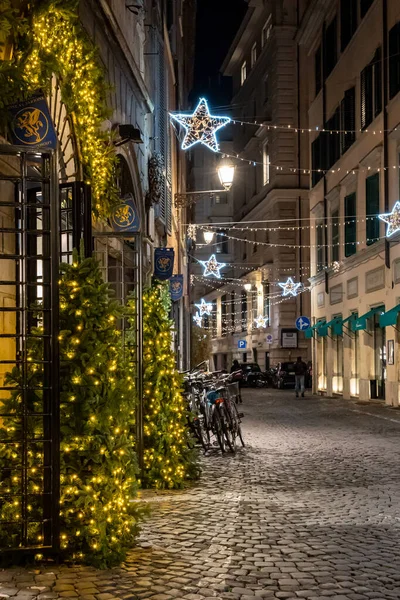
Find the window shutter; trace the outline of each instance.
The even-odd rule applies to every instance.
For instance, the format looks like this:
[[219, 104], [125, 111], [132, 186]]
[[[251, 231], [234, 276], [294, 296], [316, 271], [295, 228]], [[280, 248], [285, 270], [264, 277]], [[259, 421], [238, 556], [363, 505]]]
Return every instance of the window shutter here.
[[374, 118], [382, 111], [382, 51], [380, 46], [376, 51], [374, 58], [373, 64], [374, 72]]
[[355, 87], [346, 90], [344, 98], [341, 103], [341, 129], [344, 130], [341, 134], [341, 152], [342, 154], [348, 150], [355, 141]]
[[371, 245], [377, 241], [379, 237], [379, 221], [377, 217], [379, 213], [379, 173], [377, 173], [366, 179], [366, 216], [367, 218], [366, 225], [367, 245]]
[[356, 220], [356, 194], [354, 193], [345, 197], [345, 256], [348, 257], [356, 253], [356, 237], [357, 233]]
[[400, 21], [389, 31], [389, 94], [391, 100], [400, 90]]
[[315, 56], [314, 69], [315, 67], [315, 95], [317, 95], [321, 89], [322, 85], [322, 55], [321, 44], [316, 51]]
[[356, 30], [357, 26], [357, 0], [341, 0], [340, 16], [341, 32], [341, 51], [343, 52], [347, 46]]
[[366, 128], [373, 120], [373, 68], [370, 63], [361, 73], [361, 125], [362, 129]]
[[332, 213], [331, 218], [332, 218], [331, 225], [331, 234], [332, 252], [331, 257], [332, 255], [332, 262], [339, 260], [339, 243], [340, 239], [339, 222], [339, 211], [337, 210]]
[[337, 21], [336, 16], [325, 30], [324, 49], [324, 77], [328, 77], [331, 72], [336, 64], [337, 60]]
[[315, 186], [320, 180], [324, 176], [322, 171], [318, 172], [318, 169], [322, 169], [322, 150], [321, 152], [322, 144], [322, 138], [320, 134], [312, 143], [311, 147], [312, 159], [312, 186]]

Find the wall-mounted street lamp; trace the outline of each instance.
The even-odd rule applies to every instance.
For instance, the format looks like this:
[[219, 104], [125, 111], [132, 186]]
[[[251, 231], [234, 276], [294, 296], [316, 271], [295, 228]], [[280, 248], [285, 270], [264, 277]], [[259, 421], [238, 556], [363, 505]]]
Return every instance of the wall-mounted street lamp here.
[[245, 283], [244, 286], [245, 291], [250, 292], [252, 288], [252, 284], [250, 283]]
[[217, 172], [223, 189], [219, 189], [187, 192], [183, 193], [176, 193], [174, 199], [175, 207], [180, 208], [188, 207], [194, 204], [199, 199], [203, 197], [209, 197], [210, 195], [224, 193], [230, 190], [233, 184], [235, 172], [235, 165], [228, 159], [223, 159], [217, 168]]
[[214, 232], [212, 231], [204, 231], [203, 234], [204, 240], [206, 244], [210, 244], [213, 241], [214, 237]]
[[223, 159], [217, 169], [218, 174], [221, 184], [227, 192], [231, 189], [234, 180], [235, 172], [235, 165], [228, 159]]

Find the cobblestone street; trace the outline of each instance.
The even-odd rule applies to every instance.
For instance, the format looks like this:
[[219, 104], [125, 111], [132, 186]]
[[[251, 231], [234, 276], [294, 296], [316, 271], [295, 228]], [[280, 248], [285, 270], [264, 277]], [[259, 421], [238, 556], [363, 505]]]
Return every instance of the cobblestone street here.
[[0, 598], [14, 597], [27, 599], [79, 598], [83, 600], [102, 600], [151, 598], [155, 600], [215, 598], [249, 600], [253, 598], [330, 598], [334, 600], [400, 599], [400, 413], [387, 408], [314, 398], [295, 400], [293, 392], [279, 392], [272, 390], [251, 390], [244, 393], [244, 429], [247, 448], [233, 456], [215, 454], [204, 459], [203, 477], [198, 485], [183, 492], [144, 494], [144, 498], [152, 504], [152, 515], [143, 526], [139, 547], [132, 551], [125, 565], [118, 569], [103, 571], [82, 567], [66, 567], [26, 569], [16, 568], [0, 572]]

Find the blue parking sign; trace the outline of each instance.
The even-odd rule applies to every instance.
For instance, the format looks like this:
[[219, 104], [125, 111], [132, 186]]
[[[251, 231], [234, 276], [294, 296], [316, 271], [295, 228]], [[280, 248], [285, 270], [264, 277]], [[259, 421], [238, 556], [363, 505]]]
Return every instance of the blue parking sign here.
[[238, 349], [246, 349], [247, 345], [247, 344], [246, 340], [238, 340]]
[[300, 331], [304, 331], [310, 328], [311, 324], [311, 322], [309, 318], [304, 316], [300, 316], [296, 321], [296, 328]]

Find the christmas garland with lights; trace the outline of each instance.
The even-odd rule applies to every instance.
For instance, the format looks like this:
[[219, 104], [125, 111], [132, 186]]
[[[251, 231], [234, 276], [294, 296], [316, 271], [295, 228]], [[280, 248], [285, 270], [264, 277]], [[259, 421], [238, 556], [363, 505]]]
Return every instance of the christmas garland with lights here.
[[144, 413], [144, 473], [143, 482], [145, 486], [159, 488], [180, 488], [189, 480], [198, 476], [197, 452], [193, 447], [188, 426], [188, 415], [186, 403], [182, 393], [183, 378], [176, 369], [175, 356], [172, 347], [172, 322], [169, 316], [171, 301], [168, 282], [157, 282], [144, 293], [143, 302], [143, 391]]
[[[108, 285], [103, 282], [99, 266], [94, 258], [82, 259], [75, 254], [73, 265], [61, 265], [60, 294], [60, 413], [61, 435], [60, 455], [61, 489], [60, 509], [61, 531], [61, 554], [65, 559], [88, 563], [98, 567], [110, 567], [118, 564], [125, 558], [127, 550], [134, 544], [142, 511], [139, 505], [130, 501], [135, 497], [138, 485], [134, 434], [136, 390], [129, 357], [125, 357], [117, 322], [122, 317], [119, 305], [111, 299]], [[13, 444], [3, 444], [0, 450], [0, 465], [7, 476], [0, 479], [0, 495], [4, 497], [0, 512], [0, 520], [19, 522], [21, 518], [19, 502], [16, 498], [19, 482], [12, 479], [13, 465], [18, 463], [20, 456]], [[41, 522], [35, 517], [40, 516], [43, 484], [42, 454], [28, 451], [28, 464], [30, 503], [28, 510], [32, 520], [28, 525], [28, 537], [32, 545], [41, 544]], [[42, 330], [39, 325], [30, 331], [27, 375], [31, 392], [29, 410], [40, 413], [42, 404], [43, 360]], [[17, 415], [6, 425], [0, 423], [0, 438], [13, 440], [22, 437], [21, 402], [20, 390], [15, 389], [2, 403], [3, 412]], [[23, 373], [16, 367], [6, 376], [5, 385], [21, 388]], [[29, 437], [39, 437], [42, 425], [40, 417], [29, 420]], [[18, 536], [13, 539], [6, 530], [0, 532], [0, 546], [6, 547], [18, 544]]]
[[117, 159], [109, 134], [99, 129], [109, 114], [106, 101], [108, 88], [103, 67], [97, 57], [96, 49], [79, 20], [77, 0], [33, 1], [27, 15], [21, 16], [12, 8], [10, 0], [0, 0], [0, 41], [13, 35], [14, 53], [12, 61], [0, 61], [0, 111], [5, 111], [10, 104], [23, 99], [40, 89], [49, 93], [52, 75], [56, 76], [60, 83], [62, 99], [73, 122], [86, 182], [92, 186], [94, 215], [103, 219], [108, 217], [120, 199], [115, 179]]

